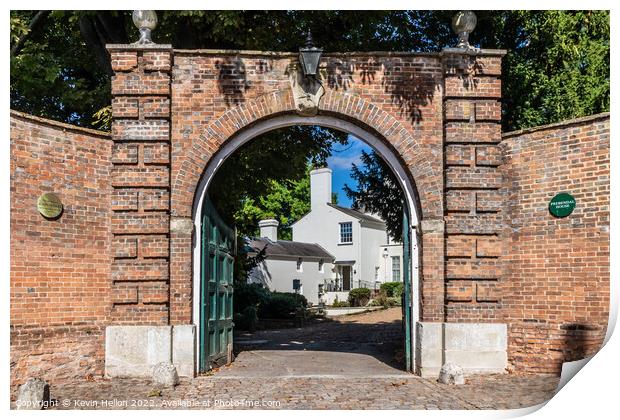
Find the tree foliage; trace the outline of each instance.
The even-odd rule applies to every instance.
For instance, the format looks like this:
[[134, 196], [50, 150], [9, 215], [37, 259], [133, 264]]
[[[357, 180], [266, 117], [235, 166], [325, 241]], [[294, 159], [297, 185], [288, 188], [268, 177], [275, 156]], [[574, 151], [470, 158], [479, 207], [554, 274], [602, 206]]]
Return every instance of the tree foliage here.
[[402, 241], [403, 193], [395, 176], [391, 169], [375, 151], [368, 153], [362, 150], [361, 165], [352, 164], [351, 177], [357, 184], [354, 189], [345, 183], [344, 190], [346, 195], [353, 200], [353, 208], [371, 213], [376, 213], [385, 221], [388, 234], [394, 241]]
[[607, 111], [610, 106], [610, 24], [608, 11], [505, 11], [480, 13], [479, 23], [473, 37], [478, 44], [486, 48], [502, 48], [508, 50], [503, 62], [502, 76], [503, 104], [503, 127], [506, 132]]
[[348, 136], [344, 132], [313, 126], [293, 126], [268, 132], [245, 144], [227, 158], [215, 175], [209, 189], [209, 194], [218, 212], [228, 224], [236, 224], [239, 234], [252, 236], [258, 234], [258, 221], [265, 218], [277, 218], [281, 225], [281, 237], [286, 240], [291, 238], [290, 225], [309, 210], [310, 193], [309, 176], [309, 168], [325, 166], [333, 144], [346, 144]]
[[[469, 39], [475, 46], [508, 50], [503, 62], [503, 130], [510, 131], [610, 110], [610, 23], [608, 11], [477, 11], [478, 26]], [[12, 109], [79, 125], [109, 129], [110, 79], [112, 72], [105, 44], [132, 42], [138, 38], [129, 12], [99, 11], [10, 11], [11, 71], [10, 96]], [[158, 11], [160, 24], [154, 32], [154, 41], [161, 43], [170, 43], [176, 48], [208, 48], [295, 51], [304, 43], [305, 31], [312, 30], [316, 44], [328, 51], [438, 51], [457, 42], [450, 26], [453, 11], [255, 11]], [[241, 216], [246, 217], [242, 232], [251, 233], [256, 218], [272, 214], [279, 216], [285, 232], [291, 220], [302, 212], [307, 163], [324, 164], [332, 142], [345, 139], [344, 134], [302, 126], [269, 133], [230, 158], [218, 172], [211, 191], [222, 215], [240, 223]], [[365, 157], [364, 168], [353, 168], [358, 189], [348, 189], [356, 205], [381, 214], [388, 223], [388, 229], [395, 238], [399, 238], [402, 204], [397, 200], [391, 172], [374, 154]], [[293, 205], [284, 205], [286, 199], [293, 200]]]
[[[509, 51], [503, 62], [504, 129], [508, 131], [609, 110], [609, 11], [477, 11], [479, 24], [470, 38], [473, 44], [486, 48], [502, 48]], [[294, 51], [304, 43], [304, 32], [310, 28], [317, 43], [327, 51], [437, 51], [456, 42], [450, 27], [452, 11], [256, 11], [158, 11], [160, 23], [153, 36], [156, 42], [173, 44], [176, 48], [213, 48]], [[11, 104], [13, 108], [38, 115], [86, 126], [94, 123], [93, 113], [110, 104], [109, 87], [111, 70], [105, 43], [128, 43], [136, 39], [137, 31], [132, 24], [129, 12], [98, 11], [57, 11], [45, 13], [34, 11], [11, 11], [11, 80]]]
[[235, 224], [239, 230], [246, 234], [255, 236], [259, 234], [258, 221], [265, 219], [274, 218], [279, 221], [278, 235], [281, 240], [292, 240], [291, 225], [310, 210], [310, 190], [309, 175], [297, 180], [292, 179], [280, 181], [272, 180], [266, 193], [257, 198], [245, 197], [242, 201], [242, 207], [234, 215]]
[[92, 115], [110, 102], [110, 76], [86, 47], [79, 30], [80, 13], [72, 12], [54, 11], [39, 19], [39, 24], [30, 25], [37, 15], [36, 11], [21, 12], [11, 11], [11, 38], [12, 54], [10, 58], [11, 76], [10, 90], [11, 108], [37, 115], [74, 124], [89, 126], [92, 120]]

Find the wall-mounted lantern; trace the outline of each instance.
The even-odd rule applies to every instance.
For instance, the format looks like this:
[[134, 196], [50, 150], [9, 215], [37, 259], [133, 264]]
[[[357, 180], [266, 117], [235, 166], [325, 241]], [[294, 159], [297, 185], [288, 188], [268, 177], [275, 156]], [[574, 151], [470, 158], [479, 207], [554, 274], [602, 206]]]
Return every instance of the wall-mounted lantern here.
[[477, 22], [477, 17], [473, 11], [460, 11], [454, 15], [452, 21], [452, 29], [458, 36], [459, 41], [456, 47], [466, 49], [471, 49], [473, 48], [469, 43], [469, 34], [475, 29]]
[[140, 37], [138, 41], [134, 43], [138, 45], [153, 44], [151, 37], [151, 31], [155, 29], [157, 25], [158, 21], [155, 11], [149, 10], [134, 10], [132, 14], [132, 19], [135, 26], [139, 29], [140, 33]]
[[302, 66], [302, 69], [305, 76], [314, 76], [316, 75], [319, 63], [323, 50], [322, 48], [318, 48], [314, 46], [312, 36], [309, 30], [307, 34], [306, 45], [305, 47], [299, 49], [299, 59]]

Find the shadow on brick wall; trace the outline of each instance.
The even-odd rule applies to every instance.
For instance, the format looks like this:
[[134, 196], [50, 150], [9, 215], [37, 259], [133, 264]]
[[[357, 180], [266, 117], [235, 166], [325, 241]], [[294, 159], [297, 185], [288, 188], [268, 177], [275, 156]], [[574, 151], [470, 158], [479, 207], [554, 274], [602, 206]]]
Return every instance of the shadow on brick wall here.
[[578, 360], [590, 357], [600, 350], [605, 334], [605, 329], [598, 326], [576, 323], [562, 324], [559, 329], [563, 332], [564, 338], [563, 353], [565, 362]]
[[[366, 86], [373, 84], [378, 76], [382, 76], [381, 85], [385, 93], [389, 94], [392, 103], [398, 106], [401, 117], [408, 118], [413, 125], [422, 121], [422, 108], [432, 103], [433, 98], [441, 83], [440, 73], [435, 74], [415, 67], [413, 71], [405, 71], [405, 66], [410, 64], [398, 59], [394, 60], [378, 61], [371, 59], [364, 61], [357, 59], [333, 59], [328, 61], [326, 68], [326, 79], [327, 85], [330, 89], [348, 91], [356, 83]], [[353, 77], [357, 75], [357, 83]]]

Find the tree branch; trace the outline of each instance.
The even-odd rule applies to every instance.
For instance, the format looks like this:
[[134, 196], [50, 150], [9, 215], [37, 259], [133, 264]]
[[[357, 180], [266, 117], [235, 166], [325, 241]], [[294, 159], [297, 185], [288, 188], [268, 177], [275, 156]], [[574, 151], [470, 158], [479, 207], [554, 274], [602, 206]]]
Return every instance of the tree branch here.
[[43, 24], [48, 15], [49, 15], [50, 11], [38, 11], [32, 19], [29, 25], [28, 30], [25, 34], [22, 35], [11, 49], [10, 56], [12, 57], [17, 55], [23, 48], [26, 42], [35, 31], [37, 29]]

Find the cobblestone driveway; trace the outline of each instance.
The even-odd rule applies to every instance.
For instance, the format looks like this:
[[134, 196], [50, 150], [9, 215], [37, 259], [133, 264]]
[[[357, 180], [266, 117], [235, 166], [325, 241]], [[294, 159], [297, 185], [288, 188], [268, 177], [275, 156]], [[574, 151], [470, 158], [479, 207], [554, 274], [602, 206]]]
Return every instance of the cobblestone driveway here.
[[189, 380], [185, 379], [174, 389], [155, 389], [148, 380], [97, 378], [93, 380], [64, 384], [52, 384], [52, 396], [58, 409], [147, 409], [151, 408], [236, 409], [252, 408], [269, 409], [497, 409], [520, 408], [539, 404], [553, 397], [559, 378], [547, 376], [489, 375], [485, 376], [470, 376], [464, 386], [447, 386], [430, 379], [423, 379], [402, 371], [400, 308], [391, 310], [345, 317], [336, 321], [294, 330], [264, 331], [251, 335], [238, 335], [236, 347], [242, 349], [234, 363], [211, 374]]

